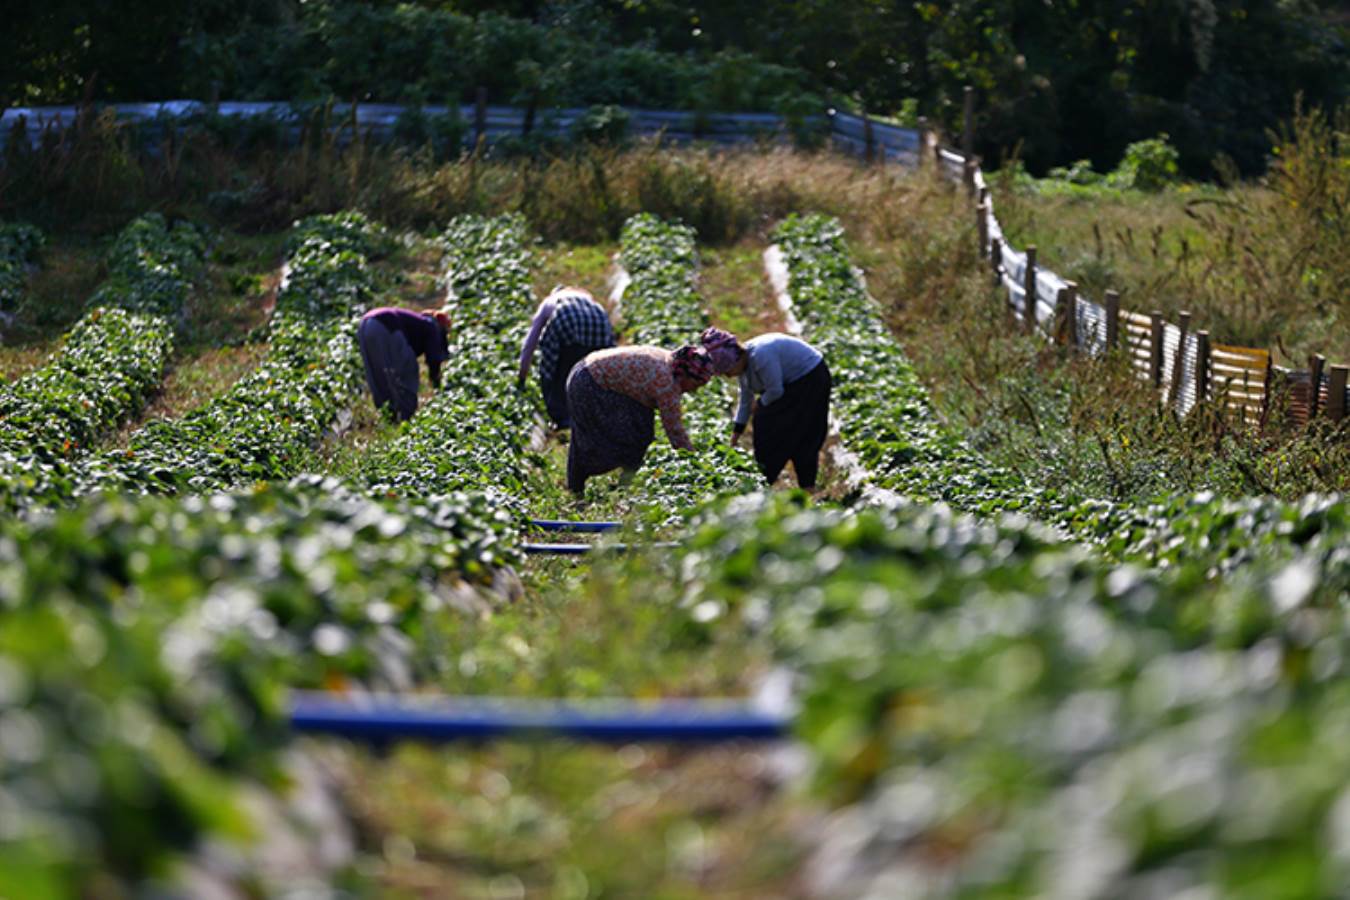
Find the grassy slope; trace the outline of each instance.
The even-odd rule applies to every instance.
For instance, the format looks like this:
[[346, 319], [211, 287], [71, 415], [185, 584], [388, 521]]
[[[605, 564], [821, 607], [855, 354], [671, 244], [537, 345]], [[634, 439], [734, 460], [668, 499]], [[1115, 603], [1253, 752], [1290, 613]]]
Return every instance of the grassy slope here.
[[1350, 339], [1345, 328], [1346, 301], [1328, 286], [1349, 279], [1344, 261], [1316, 260], [1318, 252], [1295, 214], [1298, 205], [1261, 185], [1243, 185], [1228, 189], [1183, 186], [1156, 194], [1104, 192], [1062, 192], [1029, 196], [1007, 190], [997, 190], [998, 216], [1016, 247], [1038, 246], [1040, 264], [1075, 282], [1098, 303], [1108, 288], [1121, 292], [1123, 308], [1146, 314], [1157, 308], [1174, 324], [1183, 310], [1192, 312], [1192, 328], [1208, 329], [1214, 341], [1272, 350], [1280, 364], [1305, 369], [1310, 353], [1322, 353], [1335, 361], [1350, 361]]

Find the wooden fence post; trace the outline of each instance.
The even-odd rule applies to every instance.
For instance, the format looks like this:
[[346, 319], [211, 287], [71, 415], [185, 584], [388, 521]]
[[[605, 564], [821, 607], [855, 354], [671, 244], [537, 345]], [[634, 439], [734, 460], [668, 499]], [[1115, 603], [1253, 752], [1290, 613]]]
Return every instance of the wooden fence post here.
[[1320, 389], [1325, 363], [1325, 357], [1320, 354], [1313, 354], [1310, 359], [1310, 385], [1309, 408], [1309, 424], [1318, 415], [1320, 404]]
[[1163, 369], [1163, 352], [1165, 325], [1163, 319], [1163, 313], [1159, 310], [1155, 310], [1150, 313], [1151, 323], [1150, 362], [1152, 379], [1155, 389], [1161, 389]]
[[1179, 316], [1179, 335], [1177, 352], [1174, 361], [1171, 382], [1169, 387], [1168, 406], [1173, 405], [1178, 397], [1183, 369], [1186, 340], [1188, 335], [1191, 315], [1189, 311], [1180, 311]]
[[474, 119], [475, 139], [475, 144], [479, 144], [484, 139], [486, 128], [487, 88], [478, 86], [475, 93], [475, 115]]
[[1036, 328], [1036, 271], [1037, 249], [1035, 245], [1029, 245], [1026, 250], [1026, 266], [1024, 284], [1025, 295], [1024, 300], [1024, 314], [1026, 331], [1031, 332]]
[[1066, 286], [1059, 289], [1056, 295], [1054, 319], [1052, 327], [1052, 334], [1054, 342], [1061, 345], [1068, 343], [1068, 324], [1067, 320], [1069, 304], [1071, 297], [1071, 290]]
[[976, 162], [972, 157], [968, 157], [963, 161], [962, 170], [962, 180], [966, 191], [967, 197], [973, 200], [975, 196], [975, 180]]
[[1072, 347], [1077, 348], [1080, 340], [1077, 303], [1077, 286], [1075, 282], [1070, 281], [1065, 283], [1067, 292], [1066, 303], [1066, 320], [1068, 341]]
[[1260, 429], [1264, 431], [1269, 419], [1272, 395], [1275, 387], [1274, 376], [1274, 367], [1271, 354], [1267, 353], [1266, 366], [1263, 375], [1262, 401], [1259, 416]]
[[1106, 348], [1108, 352], [1116, 348], [1119, 341], [1119, 327], [1120, 305], [1118, 292], [1113, 290], [1107, 290], [1104, 295], [1105, 303], [1105, 337]]
[[1199, 330], [1197, 334], [1197, 348], [1195, 382], [1195, 401], [1197, 406], [1202, 404], [1209, 399], [1209, 388], [1211, 363], [1209, 334], [1208, 330]]
[[987, 249], [989, 241], [989, 210], [987, 201], [982, 201], [977, 207], [978, 258], [982, 260], [986, 258]]
[[862, 110], [862, 118], [864, 138], [864, 159], [866, 163], [870, 164], [875, 161], [876, 150], [875, 139], [871, 120], [866, 111]]
[[917, 120], [917, 128], [919, 136], [919, 146], [917, 164], [917, 168], [921, 169], [928, 164], [927, 151], [932, 136], [927, 117], [921, 116]]
[[962, 153], [969, 159], [973, 153], [974, 133], [974, 88], [967, 84], [963, 89], [963, 116]]
[[1347, 374], [1350, 373], [1350, 368], [1345, 365], [1330, 365], [1329, 390], [1327, 405], [1327, 413], [1332, 422], [1339, 422], [1344, 419], [1346, 412], [1346, 400]]
[[994, 286], [997, 287], [1001, 285], [1002, 279], [1001, 273], [1002, 267], [1002, 243], [999, 237], [993, 237], [990, 241], [990, 259]]

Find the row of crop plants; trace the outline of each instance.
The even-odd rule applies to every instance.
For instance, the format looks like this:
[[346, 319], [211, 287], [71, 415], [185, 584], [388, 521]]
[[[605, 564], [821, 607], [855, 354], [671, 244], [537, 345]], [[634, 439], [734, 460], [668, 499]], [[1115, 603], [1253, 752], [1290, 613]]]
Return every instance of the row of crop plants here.
[[33, 226], [22, 223], [0, 223], [0, 316], [12, 314], [23, 295], [29, 267], [35, 262], [45, 240], [41, 231]]
[[364, 381], [354, 335], [360, 314], [371, 305], [378, 289], [370, 261], [391, 246], [387, 232], [358, 213], [315, 216], [297, 224], [290, 237], [283, 283], [270, 322], [268, 355], [256, 369], [203, 405], [178, 418], [153, 420], [132, 434], [124, 447], [99, 453], [81, 462], [74, 480], [77, 493], [106, 489], [140, 492], [203, 491], [290, 477], [298, 472], [313, 447], [354, 400]]
[[[691, 453], [673, 450], [659, 432], [636, 479], [623, 491], [625, 508], [649, 508], [658, 516], [672, 517], [724, 492], [743, 493], [760, 487], [762, 481], [749, 455], [727, 445], [735, 389], [727, 379], [715, 378], [708, 385], [683, 397], [682, 410], [686, 428], [697, 450]], [[630, 279], [622, 298], [622, 320], [631, 343], [656, 345], [672, 351], [683, 344], [695, 344], [708, 322], [698, 290], [699, 260], [694, 229], [682, 224], [664, 221], [650, 214], [640, 214], [627, 220], [621, 232], [620, 262]]]
[[808, 333], [826, 355], [836, 376], [835, 404], [845, 444], [859, 455], [873, 481], [917, 500], [941, 500], [958, 509], [979, 513], [1022, 511], [1095, 542], [1112, 559], [1170, 568], [1186, 559], [1215, 558], [1212, 575], [1228, 573], [1252, 557], [1271, 550], [1292, 557], [1321, 553], [1312, 547], [1331, 547], [1345, 533], [1345, 502], [1340, 498], [1311, 496], [1295, 503], [1266, 498], [1227, 500], [1208, 495], [1186, 497], [1140, 509], [1089, 499], [1061, 497], [1051, 486], [1025, 484], [1011, 473], [991, 468], [985, 460], [938, 424], [922, 384], [890, 334], [851, 262], [839, 222], [823, 216], [789, 217], [774, 234], [788, 262], [790, 295]]
[[[405, 689], [433, 680], [457, 659], [457, 623], [464, 612], [479, 616], [501, 588], [500, 574], [519, 563], [508, 518], [482, 496], [433, 497], [430, 484], [409, 504], [313, 475], [284, 483], [340, 409], [351, 403], [362, 379], [354, 339], [356, 316], [375, 295], [368, 259], [388, 244], [383, 231], [355, 214], [312, 218], [297, 226], [273, 319], [268, 359], [235, 387], [179, 420], [155, 422], [133, 435], [126, 448], [99, 453], [59, 470], [65, 479], [42, 499], [64, 501], [99, 486], [120, 490], [59, 507], [48, 515], [0, 522], [0, 864], [0, 896], [187, 894], [214, 880], [267, 893], [281, 888], [253, 850], [274, 838], [257, 817], [257, 796], [284, 807], [291, 786], [281, 753], [288, 740], [285, 698], [289, 688]], [[235, 847], [225, 855], [202, 851], [207, 843]], [[206, 493], [215, 487], [248, 485], [238, 493]], [[183, 492], [185, 497], [142, 497], [142, 493]], [[127, 365], [116, 353], [105, 364]]]
[[[634, 602], [668, 602], [672, 634], [769, 640], [778, 659], [795, 674], [799, 704], [796, 729], [812, 752], [815, 789], [839, 811], [803, 871], [811, 888], [827, 896], [1331, 896], [1350, 874], [1350, 844], [1346, 832], [1350, 645], [1341, 603], [1350, 588], [1345, 506], [1323, 509], [1302, 554], [1271, 546], [1220, 582], [1207, 577], [1227, 551], [1193, 545], [1166, 570], [1123, 567], [1022, 518], [978, 519], [920, 502], [866, 510], [803, 508], [789, 496], [770, 495], [715, 507], [697, 520], [691, 537], [659, 576], [632, 572]], [[696, 611], [679, 599], [698, 597]]]
[[159, 383], [173, 347], [174, 332], [194, 280], [202, 266], [206, 242], [198, 230], [183, 222], [171, 228], [155, 213], [133, 220], [116, 239], [106, 258], [110, 276], [89, 302], [90, 311], [65, 335], [60, 347], [45, 364], [0, 389], [0, 505], [12, 510], [66, 492], [70, 484], [71, 461], [83, 455], [113, 429], [136, 414]]
[[792, 305], [807, 337], [827, 357], [834, 380], [832, 406], [844, 445], [859, 458], [872, 482], [918, 500], [942, 501], [959, 509], [984, 513], [1019, 510], [1040, 511], [1048, 498], [1012, 473], [994, 469], [938, 421], [925, 388], [890, 332], [874, 300], [869, 295], [845, 245], [843, 228], [837, 219], [817, 214], [789, 217], [776, 227], [773, 237], [784, 256]]
[[[257, 794], [269, 793], [282, 808], [291, 786], [279, 755], [288, 742], [285, 700], [287, 689], [353, 686], [399, 690], [434, 677], [456, 659], [456, 624], [462, 613], [480, 614], [493, 572], [517, 561], [505, 542], [505, 526], [481, 500], [459, 497], [407, 506], [368, 498], [333, 481], [308, 480], [228, 494], [169, 497], [103, 495], [30, 521], [10, 519], [0, 525], [0, 819], [0, 896], [190, 896], [187, 879], [205, 866], [210, 876], [270, 894], [284, 887], [254, 865], [251, 848], [275, 838], [255, 816]], [[211, 872], [212, 860], [237, 859], [240, 869]], [[223, 856], [201, 852], [207, 842], [234, 849]]]
[[531, 287], [527, 227], [522, 217], [461, 216], [453, 220], [438, 240], [443, 250], [442, 269], [446, 292], [445, 310], [451, 318], [450, 359], [442, 369], [443, 387], [392, 440], [369, 453], [358, 468], [355, 479], [377, 492], [406, 498], [473, 490], [487, 494], [501, 508], [522, 517], [532, 494], [546, 487], [531, 478], [536, 466], [526, 464], [535, 408], [515, 387], [514, 370], [516, 355], [536, 302]]

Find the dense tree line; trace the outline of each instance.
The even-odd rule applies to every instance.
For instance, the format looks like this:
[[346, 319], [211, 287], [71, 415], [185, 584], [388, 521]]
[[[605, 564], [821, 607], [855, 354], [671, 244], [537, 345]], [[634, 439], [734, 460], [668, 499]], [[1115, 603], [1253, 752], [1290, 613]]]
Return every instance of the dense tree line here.
[[1127, 143], [1165, 131], [1182, 151], [1184, 169], [1203, 174], [1222, 153], [1250, 172], [1264, 167], [1268, 130], [1290, 116], [1300, 94], [1306, 105], [1338, 106], [1350, 91], [1346, 17], [1334, 0], [726, 0], [710, 3], [669, 0], [433, 0], [355, 3], [350, 0], [128, 0], [100, 5], [74, 0], [13, 0], [0, 41], [0, 101], [5, 105], [116, 99], [316, 99], [466, 102], [484, 85], [495, 102], [557, 104], [623, 103], [713, 109], [757, 107], [793, 112], [840, 103], [907, 118], [922, 114], [953, 129], [959, 121], [961, 86], [976, 86], [981, 153], [993, 158], [1016, 147], [1033, 170], [1085, 158], [1109, 169]]

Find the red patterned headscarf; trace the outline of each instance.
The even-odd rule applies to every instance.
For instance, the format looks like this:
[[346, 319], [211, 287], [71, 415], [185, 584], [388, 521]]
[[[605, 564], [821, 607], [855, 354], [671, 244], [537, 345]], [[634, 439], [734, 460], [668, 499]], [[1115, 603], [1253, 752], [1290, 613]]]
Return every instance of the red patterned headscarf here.
[[698, 386], [706, 384], [714, 375], [714, 368], [710, 355], [704, 348], [686, 344], [672, 353], [672, 372], [677, 381], [685, 378]]
[[734, 368], [746, 351], [733, 334], [717, 327], [708, 327], [701, 335], [700, 342], [708, 352], [716, 374], [724, 375]]

